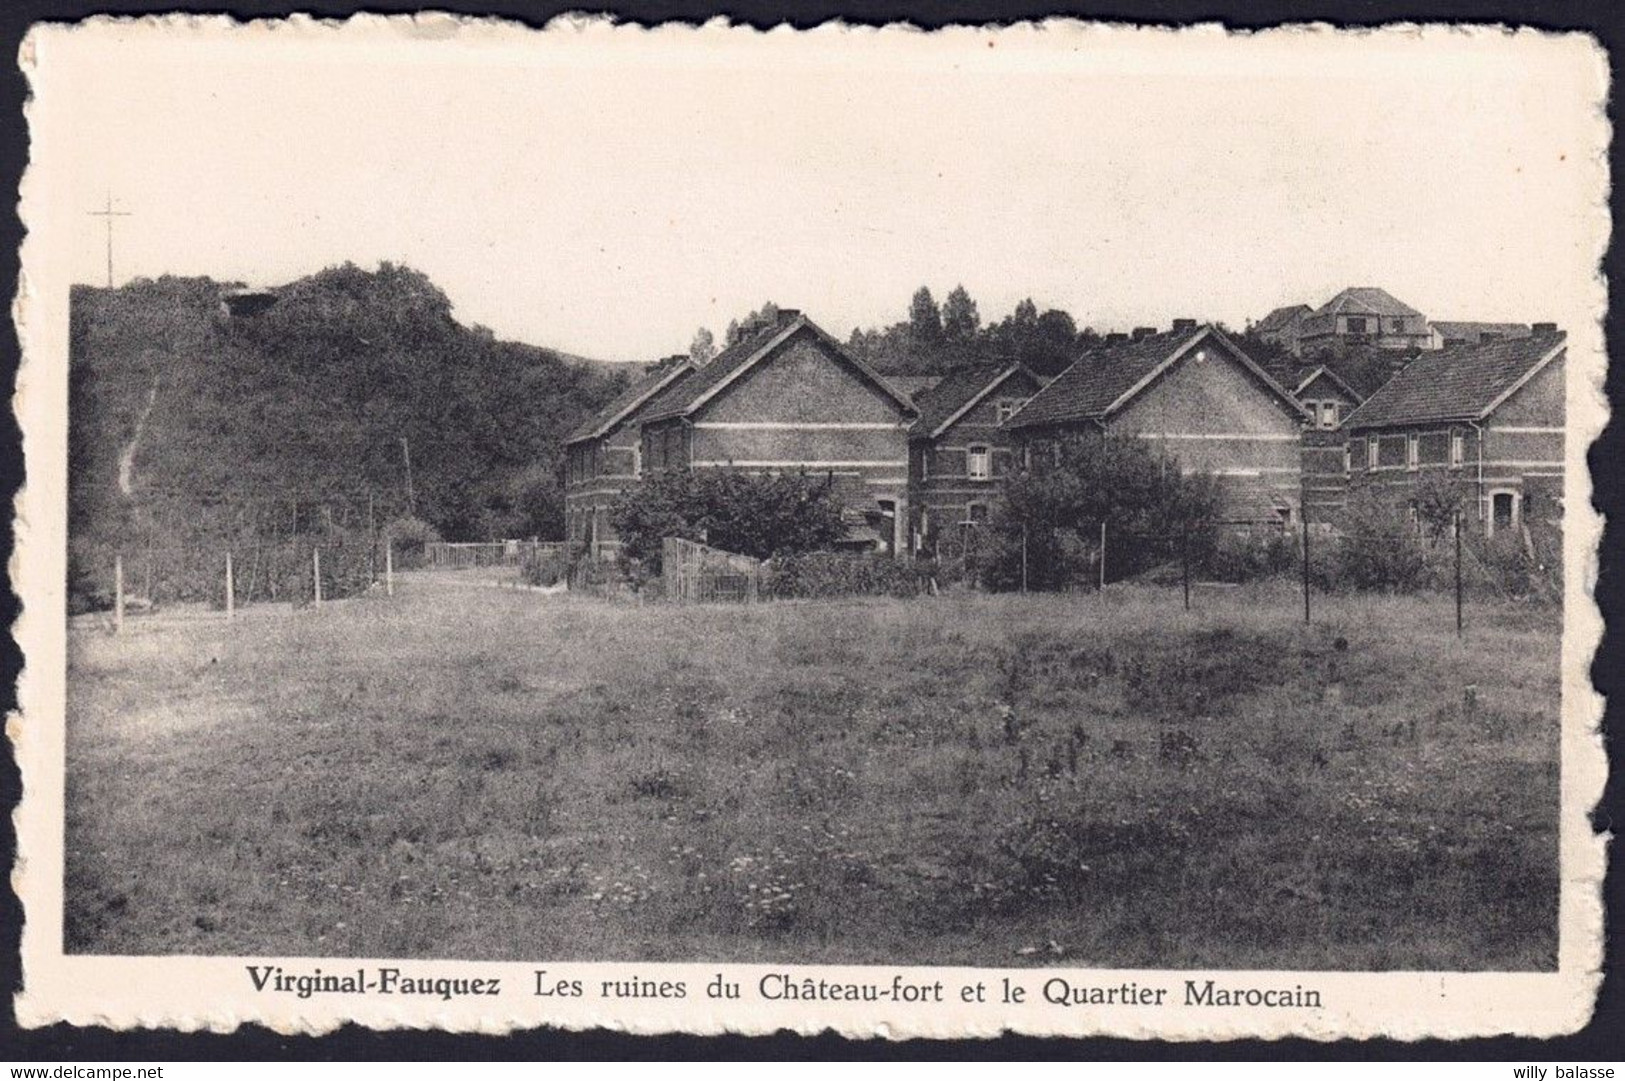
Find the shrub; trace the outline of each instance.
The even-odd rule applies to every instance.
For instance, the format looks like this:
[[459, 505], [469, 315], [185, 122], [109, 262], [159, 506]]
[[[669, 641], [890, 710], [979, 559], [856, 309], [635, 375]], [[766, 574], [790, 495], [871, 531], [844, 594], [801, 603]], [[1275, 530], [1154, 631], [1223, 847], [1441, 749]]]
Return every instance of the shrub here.
[[811, 552], [776, 557], [765, 565], [761, 588], [762, 595], [780, 598], [821, 598], [845, 596], [913, 596], [928, 590], [933, 568], [878, 553]]
[[398, 569], [412, 569], [424, 566], [426, 545], [442, 541], [441, 534], [429, 522], [410, 516], [403, 516], [387, 523], [381, 532], [381, 541], [389, 543], [393, 549], [394, 566]]
[[1297, 569], [1299, 565], [1298, 540], [1291, 535], [1278, 530], [1260, 530], [1240, 531], [1233, 530], [1220, 533], [1204, 559], [1192, 561], [1191, 574], [1218, 581], [1239, 583], [1277, 576]]
[[1367, 490], [1356, 494], [1350, 499], [1345, 512], [1342, 534], [1333, 544], [1311, 552], [1311, 573], [1324, 587], [1397, 592], [1412, 592], [1425, 584], [1426, 570], [1423, 545], [1417, 529], [1397, 505], [1373, 491]]
[[622, 543], [620, 554], [624, 561], [644, 561], [653, 573], [659, 573], [662, 541], [667, 536], [680, 537], [761, 559], [831, 547], [846, 533], [841, 504], [827, 478], [804, 475], [760, 475], [729, 470], [706, 469], [659, 474], [620, 495], [611, 506], [610, 520]]
[[521, 579], [529, 585], [549, 587], [568, 580], [574, 567], [583, 553], [582, 545], [567, 542], [564, 546], [541, 548], [529, 548], [522, 555], [520, 566]]

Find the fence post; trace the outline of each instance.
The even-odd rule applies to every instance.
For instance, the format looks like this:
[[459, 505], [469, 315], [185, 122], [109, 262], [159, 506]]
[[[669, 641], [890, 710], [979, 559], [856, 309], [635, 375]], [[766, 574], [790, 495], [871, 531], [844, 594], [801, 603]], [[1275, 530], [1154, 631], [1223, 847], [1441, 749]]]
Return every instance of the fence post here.
[[1100, 525], [1100, 543], [1098, 588], [1103, 591], [1106, 581], [1107, 537], [1107, 520], [1103, 518]]
[[1307, 625], [1311, 620], [1310, 579], [1310, 566], [1311, 544], [1308, 518], [1305, 514], [1302, 518], [1302, 542], [1304, 621]]
[[385, 583], [386, 589], [386, 596], [393, 596], [393, 572], [392, 549], [392, 538], [386, 537]]
[[319, 547], [313, 545], [313, 573], [314, 595], [314, 605], [317, 609], [321, 608], [323, 599], [322, 595]]
[[125, 609], [124, 576], [122, 554], [118, 552], [115, 556], [114, 576], [115, 580], [115, 614], [114, 625], [115, 633], [122, 633], [124, 622]]
[[1188, 534], [1183, 528], [1180, 535], [1180, 548], [1182, 571], [1183, 603], [1185, 612], [1190, 610], [1190, 582], [1188, 552]]
[[1454, 574], [1456, 631], [1458, 638], [1463, 637], [1463, 583], [1461, 557], [1462, 552], [1461, 519], [1459, 510], [1454, 513], [1454, 557], [1455, 561]]
[[233, 560], [232, 553], [228, 550], [225, 556], [225, 599], [226, 615], [228, 619], [234, 618], [235, 604]]
[[1021, 592], [1025, 595], [1028, 591], [1028, 525], [1023, 522], [1022, 531], [1021, 568]]

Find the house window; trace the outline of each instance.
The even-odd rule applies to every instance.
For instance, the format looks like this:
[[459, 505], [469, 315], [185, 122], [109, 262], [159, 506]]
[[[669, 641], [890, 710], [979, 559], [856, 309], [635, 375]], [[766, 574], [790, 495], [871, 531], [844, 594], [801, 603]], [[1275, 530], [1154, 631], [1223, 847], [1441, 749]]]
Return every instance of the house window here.
[[930, 470], [932, 451], [929, 447], [922, 447], [920, 451], [920, 475], [922, 479], [928, 479], [930, 475]]
[[1349, 445], [1345, 444], [1343, 451], [1343, 471], [1346, 476], [1352, 471], [1352, 451]]
[[1374, 470], [1378, 468], [1380, 459], [1380, 439], [1374, 436], [1367, 442], [1367, 469]]
[[635, 446], [631, 448], [632, 458], [632, 473], [634, 477], [641, 477], [642, 473], [642, 454], [640, 446]]
[[968, 524], [977, 525], [985, 523], [988, 517], [988, 510], [986, 504], [980, 503], [972, 503], [967, 506], [967, 515], [966, 520]]
[[1419, 467], [1419, 438], [1415, 434], [1407, 436], [1406, 449], [1406, 469], [1415, 470]]
[[1449, 463], [1452, 468], [1459, 468], [1464, 464], [1465, 452], [1465, 439], [1463, 433], [1452, 431], [1450, 439]]
[[1326, 429], [1332, 429], [1337, 427], [1339, 421], [1338, 414], [1339, 410], [1337, 401], [1324, 401], [1319, 404], [1320, 427]]
[[1363, 335], [1367, 333], [1366, 319], [1363, 317], [1346, 317], [1346, 332], [1351, 335]]
[[986, 480], [991, 478], [991, 457], [990, 448], [984, 445], [968, 447], [967, 460], [967, 475], [970, 480]]

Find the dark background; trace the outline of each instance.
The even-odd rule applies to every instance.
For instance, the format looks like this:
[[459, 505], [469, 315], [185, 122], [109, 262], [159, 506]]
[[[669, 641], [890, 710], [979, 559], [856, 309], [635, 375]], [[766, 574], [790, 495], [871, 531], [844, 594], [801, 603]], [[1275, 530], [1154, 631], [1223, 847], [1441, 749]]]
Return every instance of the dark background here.
[[[1398, 1041], [1159, 1043], [1114, 1039], [1068, 1040], [1010, 1037], [979, 1041], [850, 1041], [835, 1036], [748, 1038], [645, 1037], [538, 1030], [501, 1037], [423, 1033], [377, 1033], [351, 1026], [325, 1037], [288, 1037], [248, 1024], [232, 1035], [131, 1032], [65, 1026], [20, 1031], [12, 1011], [12, 996], [22, 983], [18, 954], [22, 909], [7, 885], [0, 892], [0, 1057], [14, 1061], [310, 1059], [905, 1059], [1293, 1060], [1315, 1058], [1381, 1061], [1431, 1059], [1571, 1061], [1625, 1059], [1625, 1001], [1619, 976], [1622, 946], [1612, 930], [1620, 909], [1621, 876], [1615, 859], [1604, 884], [1608, 923], [1602, 992], [1591, 1025], [1576, 1035], [1556, 1040]], [[444, 0], [425, 5], [394, 2], [215, 3], [87, 2], [83, 0], [11, 0], [0, 11], [0, 189], [15, 192], [29, 153], [22, 111], [28, 86], [13, 62], [26, 28], [35, 21], [72, 21], [96, 14], [137, 14], [174, 11], [254, 17], [303, 13], [338, 18], [358, 11], [407, 12], [422, 8], [499, 16], [537, 26], [565, 11], [605, 12], [628, 22], [704, 21], [719, 14], [764, 29], [784, 22], [805, 28], [833, 18], [866, 25], [903, 21], [930, 28], [952, 23], [995, 24], [1056, 15], [1154, 26], [1219, 21], [1236, 28], [1265, 28], [1285, 22], [1325, 21], [1342, 27], [1455, 20], [1593, 32], [1608, 50], [1611, 81], [1619, 81], [1619, 52], [1625, 45], [1625, 12], [1604, 0], [1567, 2], [1327, 0], [1312, 4], [1262, 0], [1156, 0], [1053, 4], [996, 0], [816, 0], [795, 5], [784, 0], [740, 0], [725, 5], [692, 0], [649, 0], [592, 6], [559, 2]], [[1612, 700], [1625, 694], [1625, 671], [1614, 621], [1621, 608], [1622, 435], [1617, 420], [1589, 452], [1597, 505], [1608, 519], [1596, 596], [1609, 626], [1593, 669], [1595, 686]], [[25, 476], [18, 429], [8, 409], [0, 419], [0, 498], [8, 502]], [[0, 300], [15, 295], [22, 228], [13, 203], [0, 216]], [[0, 834], [12, 864], [16, 844], [10, 813], [20, 797], [20, 780], [7, 743], [0, 764]], [[1604, 261], [1610, 282], [1609, 341], [1625, 333], [1619, 300], [1620, 257], [1617, 243]], [[0, 653], [0, 690], [6, 710], [13, 708], [20, 655], [8, 635]], [[15, 335], [0, 335], [0, 384], [10, 398], [19, 358]], [[1617, 772], [1593, 816], [1596, 829], [1610, 831], [1621, 802]], [[1606, 392], [1617, 409], [1625, 393], [1625, 374], [1610, 364]], [[19, 609], [8, 580], [0, 596], [0, 621], [9, 626]], [[1604, 718], [1605, 736], [1618, 732], [1621, 706], [1611, 703]], [[1625, 174], [1618, 143], [1611, 150], [1612, 176]], [[7, 523], [0, 543], [9, 562], [12, 537]], [[1622, 226], [1618, 199], [1612, 201], [1615, 234]], [[1610, 95], [1609, 119], [1616, 123], [1616, 103]]]

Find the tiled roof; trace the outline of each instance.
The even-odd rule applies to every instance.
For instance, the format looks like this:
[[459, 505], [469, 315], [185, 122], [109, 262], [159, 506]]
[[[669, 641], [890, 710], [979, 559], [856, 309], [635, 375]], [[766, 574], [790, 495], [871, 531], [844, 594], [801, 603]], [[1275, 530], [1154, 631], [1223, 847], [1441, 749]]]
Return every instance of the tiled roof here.
[[917, 395], [915, 403], [921, 414], [910, 429], [910, 438], [931, 437], [958, 412], [996, 381], [1020, 368], [1009, 364], [971, 366], [955, 370], [930, 389]]
[[778, 321], [759, 328], [725, 349], [697, 371], [696, 375], [664, 391], [645, 408], [643, 418], [646, 423], [687, 415], [723, 385], [752, 364], [769, 348], [803, 329], [810, 331], [907, 411], [913, 412], [913, 407], [906, 395], [849, 353], [839, 343], [798, 312], [786, 310], [781, 312]]
[[884, 374], [884, 379], [894, 388], [912, 400], [918, 405], [921, 395], [935, 386], [945, 378], [943, 375], [905, 375]]
[[1229, 352], [1270, 391], [1301, 414], [1301, 408], [1289, 392], [1211, 325], [1189, 330], [1171, 331], [1108, 345], [1096, 345], [1042, 389], [1006, 423], [1010, 429], [1102, 419], [1128, 395], [1143, 385], [1164, 365], [1205, 338]]
[[1476, 346], [1449, 347], [1420, 355], [1349, 415], [1343, 427], [1350, 429], [1391, 426], [1440, 421], [1481, 419], [1502, 397], [1546, 359], [1564, 346], [1567, 338], [1561, 333], [1554, 336], [1531, 337], [1493, 341]]
[[1315, 312], [1317, 316], [1340, 314], [1367, 314], [1385, 316], [1417, 316], [1422, 313], [1400, 301], [1379, 287], [1350, 287], [1340, 292]]
[[1365, 396], [1361, 394], [1327, 365], [1323, 364], [1312, 370], [1299, 381], [1293, 389], [1293, 395], [1301, 395], [1312, 383], [1323, 377], [1340, 389], [1357, 403], [1363, 400]]
[[1479, 344], [1484, 334], [1488, 333], [1503, 338], [1529, 337], [1531, 330], [1529, 324], [1513, 323], [1506, 323], [1442, 321], [1432, 321], [1431, 324], [1444, 340], [1463, 339], [1468, 344]]
[[1252, 327], [1255, 332], [1270, 332], [1279, 330], [1311, 313], [1311, 309], [1305, 303], [1275, 308]]
[[583, 422], [565, 438], [567, 444], [600, 437], [647, 399], [668, 387], [681, 384], [683, 376], [693, 371], [693, 364], [685, 363], [635, 378], [630, 385], [595, 414]]

